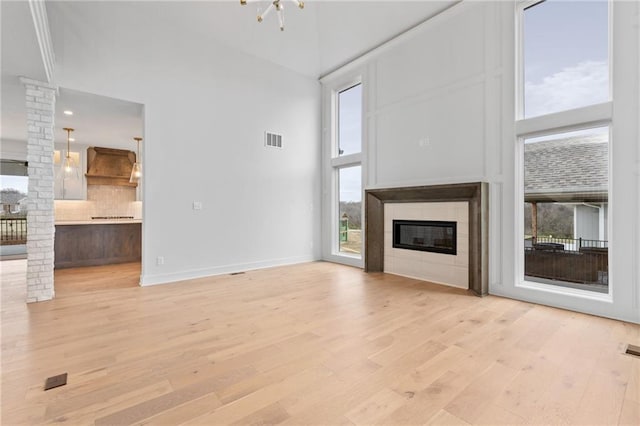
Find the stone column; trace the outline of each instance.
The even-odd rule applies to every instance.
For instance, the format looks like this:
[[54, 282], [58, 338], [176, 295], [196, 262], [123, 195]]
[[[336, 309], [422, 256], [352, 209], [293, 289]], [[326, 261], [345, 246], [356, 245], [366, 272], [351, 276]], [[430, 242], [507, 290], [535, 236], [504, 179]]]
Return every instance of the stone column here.
[[57, 88], [47, 83], [25, 78], [20, 78], [26, 89], [27, 134], [28, 188], [27, 241], [27, 303], [48, 300], [54, 298], [54, 279], [53, 275], [54, 265], [54, 169], [53, 164], [54, 142], [54, 119]]

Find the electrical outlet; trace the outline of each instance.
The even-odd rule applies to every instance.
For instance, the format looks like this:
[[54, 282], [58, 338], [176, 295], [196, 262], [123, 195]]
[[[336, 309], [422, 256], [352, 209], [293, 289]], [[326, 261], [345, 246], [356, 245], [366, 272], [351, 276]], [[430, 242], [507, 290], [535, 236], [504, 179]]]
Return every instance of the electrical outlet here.
[[198, 201], [194, 201], [193, 204], [193, 210], [202, 210], [203, 206], [202, 207], [202, 202]]
[[158, 256], [156, 261], [157, 265], [164, 265], [164, 257], [162, 256]]

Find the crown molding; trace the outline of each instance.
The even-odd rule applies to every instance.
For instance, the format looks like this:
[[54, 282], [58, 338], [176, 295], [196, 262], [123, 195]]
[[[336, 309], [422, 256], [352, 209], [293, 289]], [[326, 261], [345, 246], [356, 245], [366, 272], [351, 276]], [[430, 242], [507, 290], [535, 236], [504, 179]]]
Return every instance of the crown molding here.
[[455, 3], [449, 5], [442, 10], [411, 27], [371, 48], [358, 56], [349, 60], [342, 64], [321, 74], [318, 80], [323, 84], [331, 82], [335, 78], [339, 78], [364, 66], [370, 61], [375, 59], [385, 52], [414, 37], [433, 25], [446, 20], [452, 16], [465, 10], [470, 5], [481, 2], [478, 0], [455, 0]]
[[55, 77], [55, 58], [49, 25], [45, 2], [44, 0], [29, 0], [29, 4], [39, 46], [47, 79], [49, 83], [54, 83]]

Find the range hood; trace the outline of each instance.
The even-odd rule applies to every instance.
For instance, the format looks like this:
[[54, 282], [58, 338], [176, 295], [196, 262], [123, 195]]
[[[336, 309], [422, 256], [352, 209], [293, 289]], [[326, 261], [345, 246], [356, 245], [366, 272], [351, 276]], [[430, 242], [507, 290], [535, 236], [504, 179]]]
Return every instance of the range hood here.
[[91, 147], [87, 149], [87, 171], [86, 175], [88, 185], [111, 185], [136, 187], [138, 183], [130, 183], [129, 181], [133, 165], [136, 161], [136, 154], [132, 151], [107, 148]]

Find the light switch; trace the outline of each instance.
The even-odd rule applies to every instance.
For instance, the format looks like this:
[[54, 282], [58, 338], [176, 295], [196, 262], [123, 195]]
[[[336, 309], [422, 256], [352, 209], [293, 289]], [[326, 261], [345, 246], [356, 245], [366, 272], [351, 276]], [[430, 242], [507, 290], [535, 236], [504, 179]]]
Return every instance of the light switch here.
[[198, 201], [194, 201], [193, 204], [193, 210], [202, 210], [202, 202]]

